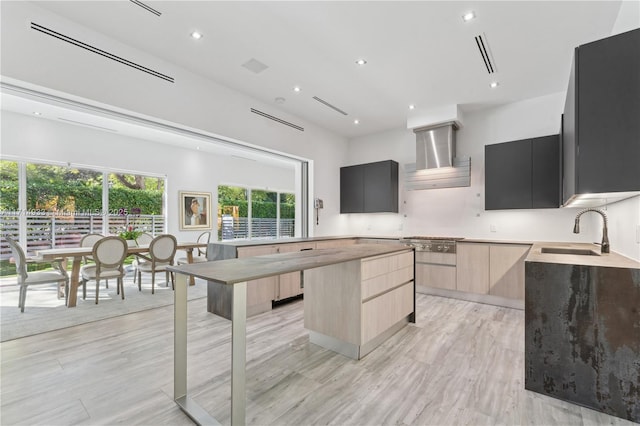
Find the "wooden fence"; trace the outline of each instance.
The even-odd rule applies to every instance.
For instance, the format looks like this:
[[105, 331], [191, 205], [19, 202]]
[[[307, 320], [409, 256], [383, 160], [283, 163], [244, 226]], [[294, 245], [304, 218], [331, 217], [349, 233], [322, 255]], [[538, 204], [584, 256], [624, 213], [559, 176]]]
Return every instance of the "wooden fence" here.
[[[165, 217], [160, 215], [132, 215], [128, 216], [116, 215], [56, 215], [47, 211], [40, 214], [26, 215], [27, 244], [26, 251], [30, 254], [38, 250], [52, 248], [75, 247], [79, 246], [80, 239], [85, 235], [91, 233], [103, 233], [103, 222], [107, 220], [108, 234], [116, 235], [132, 225], [134, 229], [155, 235], [163, 233], [165, 229]], [[19, 215], [14, 212], [0, 212], [0, 232], [2, 237], [9, 236], [17, 240], [19, 236]], [[0, 260], [8, 259], [11, 255], [8, 244], [3, 239], [0, 243]]]

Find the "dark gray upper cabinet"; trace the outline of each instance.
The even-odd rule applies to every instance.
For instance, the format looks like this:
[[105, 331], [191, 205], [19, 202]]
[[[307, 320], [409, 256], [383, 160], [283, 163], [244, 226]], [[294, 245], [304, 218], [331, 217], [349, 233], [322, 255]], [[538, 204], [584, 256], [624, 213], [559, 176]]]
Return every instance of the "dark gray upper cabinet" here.
[[636, 191], [640, 190], [640, 90], [640, 29], [631, 31], [579, 46], [575, 50], [564, 112], [563, 139], [564, 164], [563, 183], [563, 202], [577, 194]]
[[514, 209], [549, 208], [558, 208], [560, 203], [560, 148], [558, 135], [553, 135], [542, 137], [515, 141], [485, 146], [485, 210]]
[[532, 139], [532, 208], [558, 208], [561, 203], [560, 197], [561, 191], [561, 149], [559, 135], [551, 135]]
[[398, 163], [390, 160], [340, 168], [340, 213], [355, 213], [398, 212]]

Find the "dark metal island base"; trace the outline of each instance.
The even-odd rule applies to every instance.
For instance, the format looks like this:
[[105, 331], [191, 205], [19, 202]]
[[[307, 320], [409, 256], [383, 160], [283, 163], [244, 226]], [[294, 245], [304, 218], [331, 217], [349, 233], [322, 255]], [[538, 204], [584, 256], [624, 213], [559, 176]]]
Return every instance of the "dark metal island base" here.
[[525, 389], [557, 398], [636, 422], [640, 422], [640, 269], [636, 267], [608, 267], [600, 265], [588, 265], [542, 262], [534, 262], [527, 260], [525, 268]]
[[413, 249], [397, 245], [371, 244], [360, 244], [347, 247], [268, 255], [170, 267], [170, 271], [177, 273], [174, 300], [174, 399], [184, 412], [198, 424], [220, 424], [187, 395], [187, 292], [189, 275], [226, 287], [232, 331], [231, 354], [231, 425], [245, 424], [246, 394], [245, 388], [246, 350], [247, 282], [263, 278], [309, 269], [309, 292], [305, 299], [305, 328], [310, 329], [310, 341], [327, 348], [358, 359], [382, 343], [409, 322], [415, 320], [415, 287], [413, 277]]

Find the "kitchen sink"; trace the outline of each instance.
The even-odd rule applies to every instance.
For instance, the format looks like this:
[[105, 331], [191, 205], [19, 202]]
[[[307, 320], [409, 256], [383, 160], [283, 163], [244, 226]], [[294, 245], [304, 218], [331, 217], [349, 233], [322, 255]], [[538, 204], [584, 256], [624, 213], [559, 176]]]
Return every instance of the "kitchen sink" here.
[[593, 256], [600, 256], [600, 253], [589, 249], [570, 248], [554, 247], [541, 247], [541, 253], [556, 254], [584, 255]]

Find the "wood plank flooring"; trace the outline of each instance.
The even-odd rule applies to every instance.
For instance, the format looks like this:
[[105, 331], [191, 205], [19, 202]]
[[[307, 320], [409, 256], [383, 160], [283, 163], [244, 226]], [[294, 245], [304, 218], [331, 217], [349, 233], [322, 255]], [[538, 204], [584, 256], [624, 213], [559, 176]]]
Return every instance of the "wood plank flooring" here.
[[[406, 327], [362, 360], [355, 361], [309, 343], [303, 324], [303, 301], [287, 304], [248, 320], [247, 355], [247, 423], [257, 425], [296, 425], [319, 424], [354, 425], [568, 425], [633, 424], [627, 421], [527, 391], [523, 387], [523, 348], [524, 316], [523, 311], [419, 294], [417, 298], [417, 323]], [[148, 425], [188, 425], [193, 423], [173, 404], [173, 307], [164, 307], [6, 342], [0, 345], [1, 388], [0, 425], [105, 425], [118, 423]], [[230, 322], [206, 313], [206, 298], [189, 302], [189, 394], [200, 404], [224, 424], [229, 424]]]

